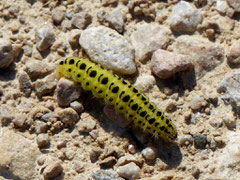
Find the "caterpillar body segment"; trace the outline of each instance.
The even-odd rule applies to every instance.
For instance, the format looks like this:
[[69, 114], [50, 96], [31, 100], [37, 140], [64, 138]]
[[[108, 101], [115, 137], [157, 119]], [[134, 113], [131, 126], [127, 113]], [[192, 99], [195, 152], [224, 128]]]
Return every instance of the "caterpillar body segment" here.
[[63, 76], [67, 78], [72, 79], [77, 82], [80, 83], [83, 88], [88, 91], [91, 91], [95, 97], [99, 98], [103, 98], [107, 104], [114, 106], [116, 111], [125, 115], [126, 118], [131, 121], [136, 127], [140, 127], [144, 132], [152, 134], [155, 137], [159, 137], [166, 140], [173, 140], [177, 138], [177, 132], [176, 128], [170, 119], [162, 111], [157, 109], [155, 105], [149, 101], [149, 99], [136, 88], [128, 81], [123, 79], [112, 73], [112, 71], [104, 69], [99, 65], [94, 63], [87, 59], [74, 57], [65, 59], [59, 63], [58, 68], [58, 73], [59, 77]]

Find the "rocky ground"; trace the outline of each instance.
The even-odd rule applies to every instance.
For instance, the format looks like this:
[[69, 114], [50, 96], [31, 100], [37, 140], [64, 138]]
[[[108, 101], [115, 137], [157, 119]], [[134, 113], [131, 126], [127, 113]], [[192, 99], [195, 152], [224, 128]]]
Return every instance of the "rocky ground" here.
[[[206, 180], [225, 179], [240, 179], [240, 73], [239, 69], [240, 61], [240, 26], [239, 22], [240, 2], [236, 0], [204, 0], [182, 1], [171, 0], [167, 1], [149, 0], [90, 0], [86, 1], [70, 0], [57, 1], [51, 0], [0, 0], [0, 179], [79, 179], [112, 180], [135, 179], [151, 180], [184, 179], [202, 179]], [[90, 92], [85, 92], [73, 82], [64, 78], [58, 79], [56, 70], [59, 61], [72, 56], [87, 57], [132, 82], [153, 102], [170, 116], [178, 131], [178, 139], [174, 142], [165, 142], [159, 139], [150, 138], [137, 129], [129, 128], [131, 124], [100, 100], [93, 97]]]

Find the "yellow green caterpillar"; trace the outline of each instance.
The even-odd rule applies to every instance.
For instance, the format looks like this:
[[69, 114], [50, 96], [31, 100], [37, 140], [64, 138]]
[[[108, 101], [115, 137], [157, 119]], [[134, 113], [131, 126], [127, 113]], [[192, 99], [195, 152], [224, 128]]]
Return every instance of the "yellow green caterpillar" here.
[[158, 110], [154, 104], [150, 102], [148, 98], [126, 80], [123, 79], [112, 73], [112, 71], [104, 69], [99, 65], [94, 63], [87, 59], [74, 57], [72, 57], [61, 61], [58, 66], [58, 71], [59, 77], [63, 76], [67, 78], [72, 79], [77, 82], [87, 91], [91, 91], [95, 97], [99, 98], [103, 98], [108, 105], [113, 105], [116, 111], [120, 113], [124, 114], [127, 119], [133, 122], [136, 127], [140, 127], [143, 131], [152, 135], [155, 137], [159, 137], [166, 140], [173, 140], [177, 138], [177, 132], [176, 128], [170, 119], [160, 110]]

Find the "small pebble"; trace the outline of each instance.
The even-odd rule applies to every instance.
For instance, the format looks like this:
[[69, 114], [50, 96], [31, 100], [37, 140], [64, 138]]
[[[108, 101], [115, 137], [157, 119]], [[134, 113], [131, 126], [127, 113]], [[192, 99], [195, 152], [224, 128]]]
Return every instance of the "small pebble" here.
[[42, 155], [38, 157], [37, 161], [38, 165], [42, 166], [46, 161], [46, 156], [44, 155]]
[[228, 129], [234, 129], [236, 126], [236, 122], [237, 122], [236, 118], [231, 114], [233, 113], [226, 113], [228, 114], [224, 114], [223, 119], [224, 124], [226, 125]]
[[75, 157], [76, 153], [75, 151], [71, 150], [67, 150], [65, 153], [66, 158], [69, 160], [71, 160]]
[[100, 162], [99, 163], [101, 169], [106, 169], [113, 168], [113, 167], [116, 163], [117, 161], [115, 157], [111, 156], [109, 157], [108, 157]]
[[103, 150], [99, 148], [93, 148], [92, 150], [91, 148], [90, 155], [90, 159], [92, 163], [96, 162], [101, 154], [102, 154]]
[[200, 175], [201, 172], [200, 171], [198, 167], [193, 166], [192, 169], [192, 174], [196, 180], [197, 179], [198, 179]]
[[26, 71], [28, 75], [31, 79], [32, 80], [37, 80], [35, 79], [40, 78], [44, 77], [49, 74], [54, 70], [54, 67], [49, 64], [42, 61], [36, 60], [32, 60], [27, 62], [24, 70]]
[[75, 161], [73, 162], [73, 166], [74, 170], [78, 173], [80, 173], [84, 172], [84, 168], [85, 168], [84, 164], [80, 161]]
[[145, 159], [150, 161], [155, 159], [156, 158], [156, 154], [155, 150], [150, 147], [143, 149], [143, 151], [141, 152], [143, 156]]
[[182, 145], [186, 145], [194, 143], [193, 142], [193, 137], [190, 135], [183, 135], [178, 138], [179, 140], [179, 144]]
[[132, 162], [123, 166], [118, 167], [117, 170], [116, 170], [119, 175], [120, 176], [127, 179], [138, 179], [140, 176], [140, 168], [134, 163]]
[[93, 130], [96, 126], [96, 121], [93, 120], [92, 117], [82, 118], [81, 116], [81, 120], [76, 124], [77, 128], [77, 129], [80, 133], [85, 132], [89, 132]]
[[235, 12], [240, 12], [240, 2], [237, 0], [226, 0], [229, 5], [229, 6], [233, 8]]
[[61, 174], [63, 172], [63, 168], [60, 162], [52, 162], [48, 164], [44, 170], [43, 173], [44, 178], [47, 179], [54, 178]]
[[134, 145], [130, 144], [128, 147], [128, 151], [132, 154], [135, 154], [136, 153], [136, 149]]
[[228, 53], [227, 54], [227, 59], [229, 64], [233, 66], [235, 66], [240, 65], [240, 41], [238, 41], [234, 43], [231, 47]]
[[19, 86], [20, 91], [24, 93], [24, 95], [28, 97], [28, 95], [29, 97], [32, 91], [32, 88], [31, 81], [28, 75], [25, 71], [20, 71], [17, 75]]
[[116, 9], [112, 11], [106, 16], [106, 22], [108, 22], [110, 27], [114, 29], [120, 33], [123, 33], [124, 27], [124, 21], [122, 12], [118, 9]]
[[150, 90], [148, 89], [150, 89], [156, 84], [156, 80], [155, 80], [154, 76], [150, 75], [145, 75], [138, 77], [136, 83], [135, 82], [136, 87], [138, 87], [142, 92], [146, 92]]
[[91, 175], [91, 177], [95, 180], [124, 180], [123, 178], [119, 177], [119, 176], [114, 170], [110, 169], [105, 170], [99, 169], [101, 170], [94, 171]]
[[26, 114], [20, 113], [21, 114], [16, 114], [14, 119], [13, 120], [14, 126], [19, 127], [17, 128], [22, 128], [23, 127], [25, 122], [27, 118]]
[[81, 114], [84, 110], [84, 108], [82, 104], [77, 101], [74, 101], [70, 103], [70, 107], [74, 109], [78, 114]]
[[140, 160], [135, 157], [136, 156], [130, 155], [127, 155], [120, 157], [117, 162], [116, 166], [122, 166], [127, 164], [131, 162], [133, 162], [138, 165], [140, 165], [142, 164], [138, 161]]
[[14, 58], [13, 49], [12, 45], [8, 40], [0, 39], [0, 69], [2, 68], [6, 68], [13, 62]]
[[45, 148], [50, 146], [50, 139], [48, 135], [49, 134], [39, 134], [37, 137], [37, 143], [39, 148]]
[[79, 47], [79, 40], [82, 30], [76, 29], [74, 29], [70, 31], [68, 37], [69, 37], [69, 41], [68, 39], [70, 45], [71, 45], [72, 48], [76, 48]]
[[198, 149], [204, 149], [207, 143], [207, 137], [203, 135], [199, 134], [195, 134], [193, 135], [194, 143], [195, 147]]
[[67, 141], [65, 140], [59, 140], [57, 143], [57, 148], [60, 149], [66, 147], [67, 143]]
[[65, 124], [65, 126], [70, 127], [74, 125], [79, 119], [79, 117], [76, 111], [71, 108], [64, 108], [66, 109], [58, 110], [56, 113], [59, 118], [59, 120]]
[[74, 83], [74, 82], [64, 78], [61, 78], [58, 82], [56, 90], [57, 94], [57, 100], [59, 105], [63, 106], [67, 106], [73, 101], [79, 98], [81, 94], [81, 88]]
[[196, 95], [198, 96], [194, 96], [191, 101], [190, 105], [192, 110], [200, 110], [202, 107], [205, 101], [203, 97]]
[[37, 49], [41, 52], [47, 49], [54, 43], [55, 39], [55, 35], [53, 29], [49, 28], [40, 28], [36, 30], [36, 35], [37, 45]]
[[79, 29], [83, 29], [88, 25], [90, 24], [92, 19], [91, 15], [90, 15], [86, 12], [79, 12], [81, 13], [74, 14], [72, 18], [72, 22], [71, 22], [73, 26], [77, 27]]
[[35, 128], [35, 130], [36, 134], [40, 134], [48, 132], [47, 131], [47, 127], [48, 129], [47, 125], [48, 124], [41, 121], [36, 121]]
[[57, 84], [56, 80], [55, 75], [51, 75], [47, 76], [47, 77], [43, 79], [39, 79], [34, 83], [34, 87], [36, 92], [39, 98], [40, 97], [45, 96], [51, 94], [55, 89]]
[[199, 25], [202, 21], [202, 16], [200, 11], [194, 7], [188, 2], [184, 1], [180, 1], [174, 8], [172, 14], [170, 22], [170, 25], [173, 30], [177, 32], [193, 32], [197, 29], [198, 23]]
[[60, 24], [64, 18], [64, 14], [65, 8], [64, 6], [59, 6], [61, 7], [58, 7], [52, 10], [52, 17], [53, 21], [57, 24]]

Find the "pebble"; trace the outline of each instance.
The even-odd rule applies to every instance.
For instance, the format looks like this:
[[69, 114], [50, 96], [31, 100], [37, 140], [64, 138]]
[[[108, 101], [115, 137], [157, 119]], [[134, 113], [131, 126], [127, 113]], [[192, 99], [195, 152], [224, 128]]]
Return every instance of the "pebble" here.
[[37, 80], [34, 84], [34, 88], [36, 92], [39, 97], [45, 96], [51, 94], [55, 89], [57, 84], [56, 80], [55, 75], [50, 75], [46, 77], [47, 78]]
[[80, 161], [75, 161], [73, 162], [73, 166], [74, 170], [78, 173], [80, 173], [84, 172], [84, 168], [85, 168], [83, 163]]
[[77, 124], [76, 123], [77, 129], [80, 133], [85, 132], [89, 132], [93, 130], [96, 126], [96, 121], [93, 120], [92, 117], [88, 116], [90, 117], [82, 118], [82, 117], [81, 115], [81, 119]]
[[1, 104], [0, 109], [0, 122], [2, 126], [7, 126], [14, 118], [15, 110], [10, 106], [5, 104]]
[[123, 166], [118, 167], [117, 170], [116, 170], [119, 175], [120, 176], [124, 178], [133, 180], [136, 179], [140, 178], [140, 168], [134, 163], [132, 162]]
[[56, 7], [56, 8], [52, 10], [52, 17], [53, 21], [57, 24], [60, 24], [64, 18], [65, 14], [64, 16], [65, 9], [66, 10], [64, 6], [59, 6], [61, 7]]
[[32, 80], [37, 80], [35, 79], [40, 78], [44, 77], [52, 72], [53, 72], [54, 68], [54, 67], [49, 64], [42, 61], [36, 60], [32, 60], [27, 62], [24, 70], [26, 71], [28, 75], [31, 79]]
[[166, 49], [170, 42], [171, 31], [165, 27], [160, 25], [143, 23], [145, 24], [138, 25], [136, 31], [133, 32], [130, 37], [132, 45], [133, 45], [135, 52], [136, 59], [142, 62], [144, 62], [150, 58], [151, 58], [153, 52], [157, 50], [158, 49]]
[[81, 46], [87, 53], [91, 60], [100, 64], [106, 68], [122, 74], [132, 74], [136, 72], [136, 67], [134, 61], [134, 52], [131, 45], [124, 36], [121, 35], [114, 30], [103, 26], [97, 26], [99, 27], [94, 27], [84, 30], [81, 34], [80, 40], [79, 41]]
[[76, 48], [79, 47], [79, 40], [82, 30], [76, 29], [74, 29], [70, 31], [68, 37], [69, 37], [69, 41], [68, 39], [70, 45], [71, 45], [72, 48]]
[[106, 169], [113, 168], [113, 167], [116, 163], [117, 161], [115, 157], [111, 156], [109, 157], [108, 157], [100, 162], [99, 163], [101, 169]]
[[39, 148], [46, 148], [50, 146], [50, 139], [48, 135], [49, 134], [39, 134], [37, 137], [37, 144]]
[[127, 155], [120, 157], [117, 162], [116, 166], [122, 166], [127, 164], [131, 162], [135, 162], [133, 163], [140, 165], [139, 161], [138, 160], [135, 156], [131, 155]]
[[61, 78], [58, 82], [56, 90], [57, 94], [57, 101], [60, 106], [67, 106], [73, 101], [79, 98], [82, 92], [82, 89], [72, 81], [69, 80], [64, 78]]
[[17, 75], [19, 86], [20, 91], [27, 97], [29, 97], [32, 91], [32, 86], [30, 78], [26, 72], [24, 71], [19, 71]]
[[152, 72], [160, 78], [163, 79], [167, 79], [174, 75], [175, 73], [189, 69], [193, 69], [193, 65], [189, 56], [178, 54], [180, 53], [170, 52], [165, 50], [159, 49], [153, 53], [150, 64]]
[[193, 166], [192, 169], [192, 174], [195, 179], [198, 179], [200, 175], [200, 173], [201, 173], [199, 168], [195, 166]]
[[65, 126], [70, 127], [74, 125], [79, 119], [79, 117], [76, 111], [71, 108], [66, 108], [64, 109], [58, 110], [56, 113], [59, 118], [59, 120], [65, 124]]
[[110, 12], [110, 13], [106, 15], [106, 22], [108, 22], [110, 27], [114, 29], [120, 33], [123, 33], [124, 29], [124, 20], [122, 12], [118, 9], [116, 9]]
[[10, 6], [8, 10], [9, 10], [9, 13], [15, 17], [18, 15], [20, 8], [18, 5], [14, 4]]
[[47, 127], [48, 129], [47, 124], [47, 123], [40, 121], [36, 121], [35, 126], [35, 133], [38, 134], [46, 133], [47, 131]]
[[98, 160], [100, 156], [103, 152], [103, 150], [97, 147], [96, 147], [90, 150], [90, 159], [92, 163], [94, 163]]
[[114, 170], [110, 169], [105, 170], [99, 169], [101, 170], [98, 170], [92, 173], [91, 176], [94, 180], [124, 180], [123, 178], [119, 177], [119, 176]]
[[22, 128], [23, 127], [25, 122], [27, 118], [27, 115], [22, 113], [18, 113], [20, 114], [16, 114], [14, 119], [13, 120], [14, 126], [20, 128]]
[[44, 27], [46, 28], [40, 28], [36, 30], [36, 34], [35, 34], [37, 42], [37, 49], [41, 52], [47, 49], [53, 44], [55, 40], [55, 36], [54, 32], [52, 28], [48, 28]]
[[63, 172], [63, 168], [61, 164], [61, 162], [55, 161], [57, 162], [52, 162], [47, 165], [43, 172], [44, 178], [47, 179], [54, 178], [61, 174]]
[[207, 137], [205, 135], [197, 134], [193, 134], [194, 144], [197, 149], [205, 149], [205, 147], [207, 143]]
[[136, 153], [136, 149], [134, 145], [130, 144], [128, 147], [128, 151], [132, 154], [135, 154]]
[[90, 24], [92, 19], [91, 15], [86, 12], [81, 12], [74, 14], [72, 18], [72, 22], [71, 20], [72, 25], [79, 29], [83, 29]]
[[176, 39], [176, 41], [173, 45], [174, 51], [178, 52], [178, 53], [190, 56], [193, 61], [191, 62], [194, 64], [194, 68], [196, 75], [197, 78], [200, 78], [204, 76], [207, 72], [211, 71], [217, 66], [223, 62], [224, 58], [224, 51], [223, 47], [215, 43], [213, 43], [208, 40], [202, 38], [190, 36], [188, 35], [182, 35]]
[[75, 157], [76, 153], [75, 151], [71, 150], [67, 150], [65, 153], [65, 155], [67, 159], [67, 160], [71, 160]]
[[144, 158], [149, 161], [154, 160], [156, 157], [156, 153], [154, 149], [150, 147], [148, 147], [144, 149], [143, 148], [142, 152], [141, 152]]
[[185, 33], [183, 32], [193, 32], [197, 29], [198, 23], [199, 25], [202, 21], [202, 16], [199, 10], [194, 7], [189, 3], [185, 1], [180, 1], [174, 8], [172, 13], [170, 21], [170, 25], [173, 30], [173, 31]]
[[84, 108], [82, 104], [77, 101], [74, 101], [70, 103], [70, 107], [74, 109], [78, 114], [81, 114], [84, 110]]
[[67, 146], [67, 141], [65, 140], [59, 140], [57, 143], [57, 148], [59, 149], [63, 148]]
[[227, 4], [226, 0], [217, 0], [216, 3], [216, 10], [221, 13], [226, 13], [229, 8], [228, 4]]
[[139, 77], [138, 77], [136, 82], [135, 85], [137, 87], [143, 92], [146, 92], [150, 90], [148, 89], [150, 89], [156, 84], [156, 80], [155, 80], [154, 76], [150, 75], [143, 75]]
[[219, 116], [210, 116], [209, 120], [208, 120], [210, 125], [215, 128], [217, 129], [221, 127], [223, 124], [223, 119], [218, 117]]
[[193, 97], [190, 103], [190, 105], [191, 109], [195, 111], [196, 110], [197, 111], [201, 110], [201, 109], [206, 103], [205, 99], [201, 96], [196, 95], [196, 96]]
[[230, 113], [225, 113], [223, 117], [223, 121], [227, 128], [231, 130], [232, 129], [236, 128], [236, 125], [237, 121], [235, 117], [234, 117], [232, 113], [228, 112]]
[[229, 52], [227, 54], [227, 59], [229, 64], [233, 66], [240, 65], [240, 41], [238, 41], [234, 43], [230, 48]]
[[183, 136], [179, 136], [178, 141], [179, 139], [179, 144], [181, 145], [185, 145], [192, 144], [193, 143], [193, 139], [191, 135], [181, 135]]
[[239, 92], [240, 84], [240, 73], [238, 72], [233, 72], [228, 75], [227, 74], [219, 84], [217, 88], [217, 92], [220, 93], [224, 93], [224, 95], [222, 97], [226, 102], [232, 105], [233, 109], [234, 109], [239, 112], [240, 112], [240, 90]]
[[236, 12], [240, 12], [240, 2], [237, 0], [226, 0], [230, 7], [231, 6], [234, 10]]
[[113, 106], [110, 106], [106, 105], [103, 110], [104, 114], [108, 117], [107, 118], [117, 124], [119, 127], [124, 128], [128, 127], [130, 123], [124, 116], [123, 114], [120, 114], [116, 112]]
[[3, 69], [9, 67], [9, 65], [13, 62], [14, 58], [13, 49], [12, 45], [9, 41], [4, 39], [0, 39], [0, 69], [3, 68]]

